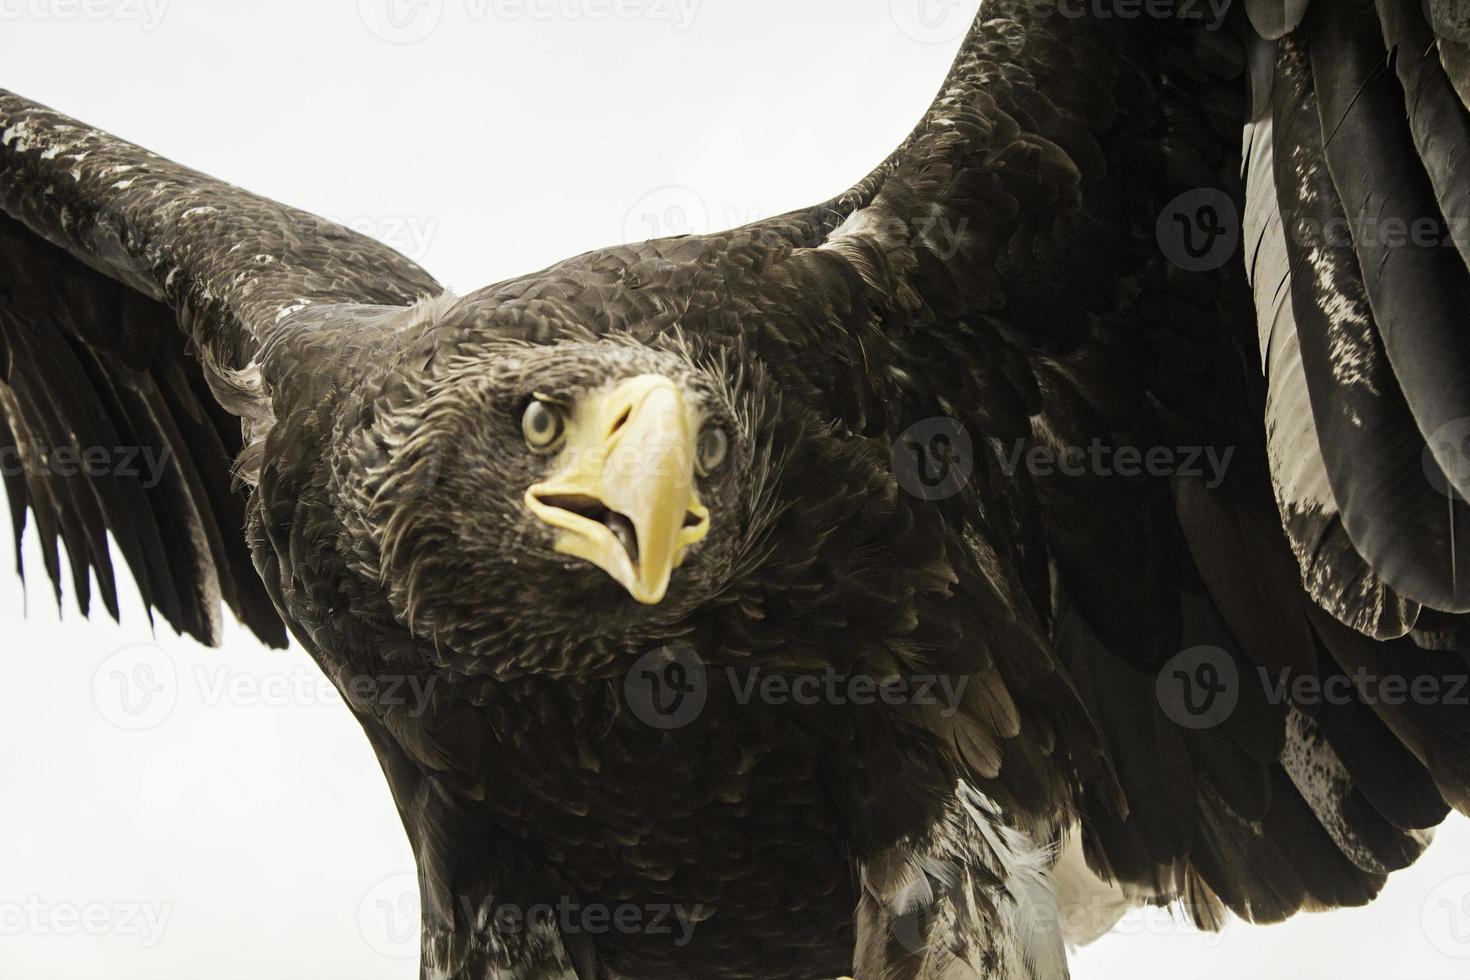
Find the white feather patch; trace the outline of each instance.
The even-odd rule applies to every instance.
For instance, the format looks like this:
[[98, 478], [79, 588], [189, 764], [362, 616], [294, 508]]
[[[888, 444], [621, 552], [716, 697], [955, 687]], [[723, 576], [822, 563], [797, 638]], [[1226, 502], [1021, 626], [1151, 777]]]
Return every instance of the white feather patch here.
[[1337, 514], [1338, 508], [1322, 457], [1312, 413], [1291, 302], [1290, 264], [1275, 185], [1270, 108], [1245, 129], [1245, 154], [1248, 168], [1247, 207], [1244, 223], [1247, 271], [1254, 291], [1263, 367], [1269, 383], [1266, 416], [1270, 467], [1279, 506], [1287, 513]]
[[[931, 830], [863, 863], [861, 870], [865, 893], [859, 913], [858, 976], [891, 980], [1065, 980], [1068, 974], [1062, 930], [1050, 875], [1054, 852], [1006, 824], [996, 803], [961, 781], [943, 818]], [[908, 951], [894, 959], [895, 943]]]
[[1141, 902], [1130, 898], [1121, 885], [1101, 878], [1086, 865], [1079, 827], [1073, 827], [1064, 840], [1056, 862], [1051, 871], [1051, 879], [1054, 886], [1062, 935], [1069, 947], [1085, 946], [1107, 934], [1130, 909]]

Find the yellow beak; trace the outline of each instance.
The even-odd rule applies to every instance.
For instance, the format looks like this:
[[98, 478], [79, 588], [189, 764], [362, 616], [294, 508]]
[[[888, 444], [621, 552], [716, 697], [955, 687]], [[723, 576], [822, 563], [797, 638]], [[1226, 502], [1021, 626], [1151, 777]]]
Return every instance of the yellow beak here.
[[560, 532], [555, 544], [556, 551], [583, 559], [604, 570], [640, 603], [655, 605], [665, 597], [673, 570], [681, 564], [689, 547], [706, 537], [710, 515], [698, 499], [693, 473], [694, 445], [691, 420], [681, 393], [672, 381], [659, 375], [642, 375], [583, 398], [567, 421], [566, 442], [559, 455], [555, 475], [527, 490], [525, 502], [535, 516]]

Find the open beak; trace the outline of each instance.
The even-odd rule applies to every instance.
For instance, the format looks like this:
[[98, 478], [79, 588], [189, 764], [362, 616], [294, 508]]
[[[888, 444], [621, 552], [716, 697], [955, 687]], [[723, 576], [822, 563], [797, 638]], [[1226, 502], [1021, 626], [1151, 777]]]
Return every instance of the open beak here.
[[525, 503], [537, 518], [559, 531], [554, 549], [590, 562], [608, 574], [641, 603], [655, 605], [665, 597], [673, 570], [681, 564], [689, 547], [706, 537], [710, 514], [698, 500], [693, 470], [695, 448], [690, 416], [682, 396], [673, 382], [659, 375], [642, 375], [585, 397], [567, 421], [566, 442], [559, 455], [556, 474], [526, 491]]

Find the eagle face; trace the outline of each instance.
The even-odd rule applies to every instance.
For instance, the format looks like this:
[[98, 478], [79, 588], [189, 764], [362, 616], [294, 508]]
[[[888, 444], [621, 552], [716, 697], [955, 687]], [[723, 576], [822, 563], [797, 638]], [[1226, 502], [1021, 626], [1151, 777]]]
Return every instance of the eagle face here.
[[685, 388], [666, 374], [647, 373], [629, 377], [615, 376], [594, 387], [580, 387], [568, 395], [536, 391], [529, 397], [521, 414], [522, 439], [532, 452], [553, 459], [543, 478], [525, 491], [525, 505], [536, 518], [555, 531], [554, 551], [588, 561], [608, 574], [639, 603], [657, 606], [666, 596], [672, 573], [709, 533], [710, 511], [701, 501], [695, 477], [715, 477], [728, 459], [728, 423], [689, 403]]
[[773, 471], [763, 463], [761, 430], [773, 401], [765, 375], [724, 356], [701, 351], [685, 337], [670, 336], [645, 344], [628, 337], [584, 338], [537, 344], [495, 338], [439, 352], [424, 366], [422, 383], [387, 384], [358, 443], [370, 460], [355, 462], [367, 481], [353, 497], [365, 505], [356, 526], [373, 541], [366, 550], [400, 620], [416, 633], [472, 658], [474, 672], [586, 671], [578, 658], [656, 638], [724, 589], [749, 551], [753, 503], [765, 499]]

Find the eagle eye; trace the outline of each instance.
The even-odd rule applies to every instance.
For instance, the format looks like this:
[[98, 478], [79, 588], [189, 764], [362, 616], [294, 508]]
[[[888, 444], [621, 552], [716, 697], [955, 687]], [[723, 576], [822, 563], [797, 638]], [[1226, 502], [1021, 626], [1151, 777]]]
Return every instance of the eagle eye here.
[[722, 465], [728, 455], [729, 439], [725, 430], [718, 426], [712, 425], [707, 427], [700, 433], [696, 445], [696, 466], [701, 476], [708, 476]]
[[522, 432], [526, 443], [533, 451], [546, 452], [555, 448], [561, 440], [565, 430], [565, 422], [562, 412], [556, 407], [538, 398], [533, 398], [526, 407], [522, 417]]

